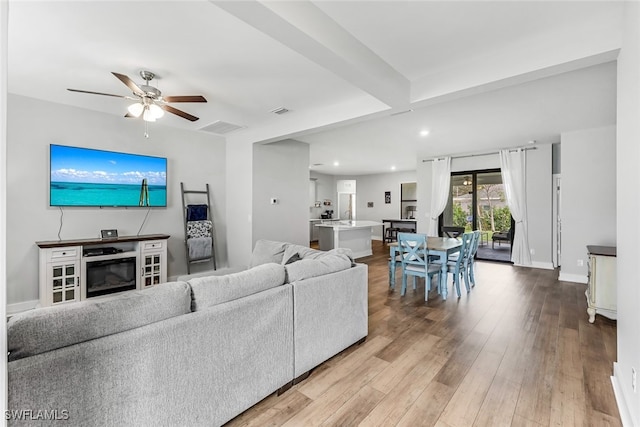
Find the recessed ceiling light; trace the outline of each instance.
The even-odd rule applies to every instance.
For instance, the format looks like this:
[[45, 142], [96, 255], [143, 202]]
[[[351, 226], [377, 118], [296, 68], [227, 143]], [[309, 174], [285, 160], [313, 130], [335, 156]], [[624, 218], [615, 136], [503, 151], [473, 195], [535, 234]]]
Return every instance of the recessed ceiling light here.
[[528, 143], [531, 144], [535, 144], [536, 142], [536, 140], [529, 140]]
[[337, 167], [338, 165], [339, 167], [339, 162], [338, 161], [334, 161], [333, 165]]
[[393, 171], [396, 170], [396, 166], [391, 166], [391, 170]]
[[429, 130], [425, 130], [427, 129], [420, 131], [420, 136], [424, 136], [423, 137], [428, 135], [429, 134]]

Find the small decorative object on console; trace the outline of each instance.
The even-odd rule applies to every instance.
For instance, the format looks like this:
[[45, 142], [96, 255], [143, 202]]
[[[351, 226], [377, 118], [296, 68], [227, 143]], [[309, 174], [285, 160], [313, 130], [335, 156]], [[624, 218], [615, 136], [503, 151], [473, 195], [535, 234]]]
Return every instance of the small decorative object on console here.
[[104, 239], [113, 239], [118, 237], [118, 234], [117, 229], [108, 229], [104, 230], [101, 230], [101, 237]]

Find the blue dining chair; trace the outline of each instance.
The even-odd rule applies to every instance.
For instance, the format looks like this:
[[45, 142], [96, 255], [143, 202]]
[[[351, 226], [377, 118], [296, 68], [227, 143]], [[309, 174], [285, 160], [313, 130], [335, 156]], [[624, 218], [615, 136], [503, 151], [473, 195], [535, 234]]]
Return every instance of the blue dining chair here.
[[389, 287], [392, 291], [395, 289], [396, 275], [396, 271], [398, 267], [401, 267], [401, 257], [398, 250], [391, 252], [394, 253], [395, 263], [390, 254], [388, 259], [389, 279]]
[[425, 301], [428, 301], [428, 294], [431, 289], [432, 276], [440, 274], [440, 266], [429, 262], [429, 258], [427, 246], [427, 236], [423, 234], [407, 233], [398, 233], [398, 251], [401, 259], [402, 273], [402, 282], [401, 295], [404, 296], [406, 292], [407, 280], [407, 276], [413, 276], [413, 288], [416, 289], [416, 277], [423, 277], [425, 280]]
[[[461, 277], [464, 279], [467, 292], [470, 292], [469, 281], [466, 267], [468, 264], [468, 259], [474, 239], [474, 232], [466, 232], [461, 235], [462, 244], [458, 256], [447, 260], [447, 269], [448, 273], [452, 273], [454, 286], [455, 286], [458, 297], [461, 297], [460, 284]], [[433, 264], [442, 265], [438, 262], [434, 261]]]
[[472, 233], [474, 233], [474, 237], [472, 245], [469, 253], [467, 259], [467, 264], [465, 268], [467, 272], [467, 277], [471, 283], [471, 287], [475, 287], [475, 277], [474, 273], [475, 267], [475, 258], [478, 248], [481, 237], [481, 232], [477, 230]]

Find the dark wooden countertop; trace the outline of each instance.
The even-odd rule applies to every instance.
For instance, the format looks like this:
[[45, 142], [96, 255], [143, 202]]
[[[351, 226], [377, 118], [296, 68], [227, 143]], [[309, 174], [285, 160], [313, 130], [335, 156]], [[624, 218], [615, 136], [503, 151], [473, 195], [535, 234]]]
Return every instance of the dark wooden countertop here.
[[117, 238], [109, 239], [94, 238], [86, 239], [61, 240], [55, 241], [41, 241], [35, 243], [41, 248], [52, 248], [70, 246], [74, 246], [89, 245], [111, 243], [133, 242], [137, 241], [160, 240], [168, 239], [171, 235], [163, 234], [149, 234], [151, 235], [127, 236], [121, 236]]
[[587, 248], [589, 254], [604, 256], [609, 256], [616, 257], [617, 255], [617, 248], [614, 246], [604, 246], [592, 245], [588, 245]]

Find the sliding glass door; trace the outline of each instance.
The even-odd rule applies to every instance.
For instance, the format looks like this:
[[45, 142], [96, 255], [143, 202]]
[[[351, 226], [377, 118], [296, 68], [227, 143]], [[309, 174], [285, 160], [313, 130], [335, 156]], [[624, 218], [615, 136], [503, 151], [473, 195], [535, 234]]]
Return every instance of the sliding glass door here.
[[513, 236], [512, 218], [505, 197], [501, 174], [499, 169], [492, 170], [457, 172], [452, 174], [449, 200], [446, 208], [440, 218], [440, 226], [453, 226], [464, 227], [465, 231], [480, 230], [481, 236], [477, 258], [498, 261], [510, 262], [511, 244]]

